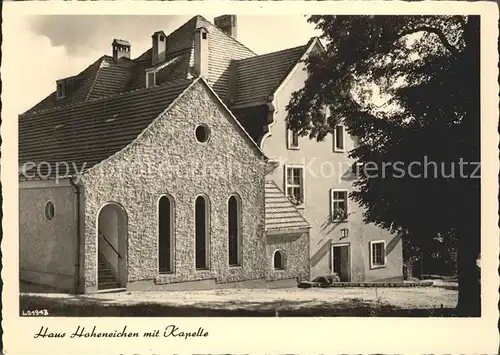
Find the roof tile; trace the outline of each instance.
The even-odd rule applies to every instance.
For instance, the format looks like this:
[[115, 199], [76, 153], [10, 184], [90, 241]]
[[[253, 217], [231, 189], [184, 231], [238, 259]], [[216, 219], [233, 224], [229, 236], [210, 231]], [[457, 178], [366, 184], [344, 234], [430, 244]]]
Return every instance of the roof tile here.
[[[161, 82], [182, 79], [190, 79], [194, 63], [194, 33], [197, 28], [204, 27], [209, 31], [209, 73], [208, 82], [219, 96], [225, 100], [227, 96], [229, 80], [229, 70], [230, 60], [246, 58], [257, 55], [233, 38], [226, 34], [200, 15], [193, 17], [167, 36], [168, 52], [166, 62], [176, 58], [181, 59], [167, 69], [163, 68], [161, 75]], [[103, 56], [80, 73], [72, 78], [74, 85], [66, 91], [66, 97], [57, 100], [55, 91], [25, 113], [32, 113], [42, 110], [71, 105], [75, 103], [116, 94], [122, 92], [137, 90], [145, 87], [146, 69], [152, 68], [151, 53], [151, 47], [135, 59], [122, 58], [115, 62], [113, 58], [108, 56]], [[121, 40], [116, 40], [112, 43], [128, 44], [128, 42]]]
[[265, 186], [265, 221], [266, 231], [284, 229], [288, 230], [293, 229], [300, 229], [309, 228], [310, 225], [289, 199], [284, 194], [273, 181], [266, 181]]
[[267, 101], [269, 97], [278, 87], [295, 66], [307, 49], [307, 45], [296, 47], [236, 61], [237, 92], [234, 100], [231, 106], [246, 106], [258, 103], [261, 104]]
[[192, 81], [186, 80], [181, 80], [151, 89], [144, 89], [55, 109], [43, 111], [26, 116], [20, 116], [19, 125], [19, 163], [32, 162], [36, 164], [44, 162], [44, 165], [54, 167], [57, 162], [65, 162], [69, 164], [76, 164], [76, 169], [87, 169], [121, 150], [133, 140], [164, 110], [187, 88]]

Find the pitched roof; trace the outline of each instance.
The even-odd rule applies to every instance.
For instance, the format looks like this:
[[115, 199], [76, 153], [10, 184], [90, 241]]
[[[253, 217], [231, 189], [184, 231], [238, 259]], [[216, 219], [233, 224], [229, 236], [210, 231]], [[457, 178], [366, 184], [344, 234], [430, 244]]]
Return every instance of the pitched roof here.
[[178, 51], [168, 55], [165, 61], [156, 65], [155, 67], [152, 67], [151, 62], [151, 50], [147, 51], [137, 59], [134, 62], [135, 65], [130, 69], [130, 79], [126, 86], [124, 92], [142, 89], [146, 86], [146, 70], [153, 69], [157, 70], [157, 85], [167, 81], [174, 81], [183, 79], [187, 79], [190, 72], [190, 67], [189, 63], [190, 57], [190, 50], [189, 50]]
[[269, 98], [288, 75], [298, 62], [305, 52], [309, 44], [261, 55], [241, 60], [235, 60], [236, 80], [236, 94], [232, 106], [236, 107], [238, 106], [242, 107], [257, 103], [261, 104], [267, 102]]
[[[203, 17], [198, 15], [193, 17], [167, 36], [168, 49], [165, 61], [157, 65], [158, 67], [170, 61], [168, 68], [162, 67], [162, 73], [158, 76], [160, 81], [172, 81], [183, 78], [188, 79], [193, 76], [194, 56], [194, 35], [197, 28], [203, 27], [207, 28], [210, 49], [209, 54], [209, 69], [208, 82], [223, 100], [227, 96], [230, 74], [228, 69], [231, 59], [241, 59], [257, 55], [255, 53], [208, 21]], [[61, 107], [97, 98], [144, 88], [146, 79], [145, 71], [152, 67], [152, 49], [150, 48], [135, 59], [120, 58], [116, 63], [112, 57], [104, 55], [80, 73], [71, 78], [72, 85], [66, 89], [66, 96], [61, 99], [57, 99], [55, 91], [28, 111], [26, 114], [56, 107]], [[128, 45], [126, 40], [116, 40], [112, 43], [120, 43]]]
[[[265, 155], [202, 77], [194, 80], [183, 80], [169, 82], [154, 88], [143, 89], [80, 103], [65, 107], [42, 111], [26, 116], [20, 116], [19, 125], [19, 165], [22, 170], [23, 164], [37, 165], [39, 177], [53, 177], [57, 170], [57, 163], [60, 167], [58, 175], [76, 175], [84, 172], [123, 149], [133, 141], [163, 112], [182, 94], [197, 82], [201, 82], [228, 113], [235, 122], [237, 127], [251, 145], [255, 152], [260, 156]], [[25, 180], [26, 177], [21, 170], [20, 178]], [[65, 164], [69, 165], [68, 172]]]
[[[312, 39], [307, 45], [283, 50], [259, 56], [201, 16], [195, 16], [167, 36], [168, 51], [165, 61], [152, 67], [152, 48], [147, 50], [135, 59], [121, 58], [116, 61], [112, 57], [104, 55], [76, 76], [67, 78], [66, 97], [57, 100], [55, 91], [21, 116], [20, 131], [26, 124], [28, 135], [35, 134], [36, 128], [27, 128], [35, 120], [40, 127], [47, 123], [49, 128], [42, 134], [50, 134], [48, 149], [55, 149], [50, 144], [59, 144], [62, 153], [66, 150], [61, 142], [69, 137], [63, 134], [70, 120], [56, 130], [51, 130], [58, 124], [57, 119], [58, 115], [72, 117], [85, 110], [82, 105], [89, 104], [89, 111], [98, 110], [96, 101], [108, 97], [113, 102], [120, 97], [129, 97], [133, 99], [142, 95], [152, 95], [158, 89], [148, 89], [152, 93], [146, 94], [146, 70], [152, 69], [156, 70], [157, 84], [173, 86], [196, 75], [194, 71], [194, 34], [197, 28], [203, 27], [208, 29], [209, 51], [209, 74], [206, 81], [218, 97], [228, 104], [230, 97], [234, 99], [231, 106], [232, 112], [254, 141], [258, 142], [267, 129], [267, 119], [268, 109], [264, 104], [289, 74], [301, 57], [311, 45]], [[143, 105], [145, 118], [149, 113], [150, 107]], [[35, 153], [27, 148], [26, 155], [30, 156]], [[108, 110], [105, 105], [100, 108], [104, 113]], [[121, 127], [126, 133], [129, 127]], [[48, 150], [49, 155], [57, 152]], [[55, 114], [54, 109], [62, 109]], [[66, 113], [65, 108], [73, 113]], [[41, 132], [46, 128], [38, 128]]]
[[72, 77], [66, 79], [66, 97], [57, 100], [55, 91], [23, 114], [29, 114], [43, 110], [66, 106], [96, 98], [111, 95], [122, 92], [128, 79], [129, 68], [133, 65], [130, 60], [126, 58], [122, 58], [116, 63], [112, 57], [104, 55], [97, 60], [80, 73]]
[[[209, 50], [209, 69], [208, 82], [219, 96], [224, 100], [227, 98], [230, 78], [230, 74], [229, 67], [232, 59], [242, 59], [256, 56], [256, 53], [251, 50], [232, 37], [221, 30], [202, 16], [196, 16], [192, 19], [194, 28], [192, 32], [198, 28], [203, 27], [208, 30]], [[194, 46], [194, 35], [191, 40]]]
[[122, 149], [131, 142], [193, 82], [185, 79], [150, 89], [144, 89], [80, 103], [74, 105], [38, 112], [25, 117], [21, 116], [19, 122], [19, 163], [32, 162], [36, 164], [43, 162], [41, 175], [48, 174], [48, 165], [55, 174], [55, 162], [64, 162], [72, 164], [70, 174], [76, 173], [73, 168], [86, 170]]
[[310, 226], [306, 220], [291, 201], [290, 201], [273, 181], [266, 181], [265, 186], [265, 228], [267, 232], [283, 230], [301, 230], [309, 228]]

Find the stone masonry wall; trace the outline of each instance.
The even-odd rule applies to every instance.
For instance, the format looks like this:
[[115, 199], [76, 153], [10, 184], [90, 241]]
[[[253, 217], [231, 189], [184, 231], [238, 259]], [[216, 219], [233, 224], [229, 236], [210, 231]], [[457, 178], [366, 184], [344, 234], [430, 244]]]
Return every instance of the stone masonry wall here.
[[[264, 162], [229, 115], [225, 111], [202, 82], [196, 82], [178, 101], [172, 108], [158, 119], [134, 142], [116, 155], [94, 167], [84, 177], [85, 191], [85, 284], [88, 289], [96, 286], [96, 222], [98, 209], [107, 202], [117, 202], [126, 210], [128, 222], [128, 282], [143, 280], [153, 280], [157, 283], [165, 283], [211, 279], [215, 279], [219, 282], [229, 282], [265, 278], [264, 211]], [[174, 248], [174, 273], [165, 275], [158, 275], [157, 201], [164, 194], [172, 195], [175, 203]], [[210, 271], [195, 271], [195, 251], [194, 212], [195, 198], [203, 193], [210, 201]], [[233, 192], [240, 196], [242, 203], [241, 225], [242, 229], [242, 267], [228, 267], [227, 218], [227, 201]], [[194, 129], [200, 124], [206, 124], [211, 130], [210, 140], [200, 144], [195, 138]]]
[[[294, 278], [298, 278], [301, 280], [309, 280], [310, 276], [309, 259], [309, 233], [301, 233], [303, 234], [289, 235], [270, 235], [266, 237], [267, 271], [267, 275], [266, 276], [268, 281], [273, 281]], [[273, 256], [276, 250], [281, 250], [284, 255], [284, 270], [274, 270]]]

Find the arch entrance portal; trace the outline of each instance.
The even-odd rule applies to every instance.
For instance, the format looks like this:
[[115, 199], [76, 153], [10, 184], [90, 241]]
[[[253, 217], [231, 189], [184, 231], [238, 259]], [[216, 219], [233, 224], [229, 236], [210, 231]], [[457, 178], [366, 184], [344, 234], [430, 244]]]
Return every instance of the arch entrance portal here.
[[97, 278], [98, 290], [125, 288], [127, 280], [127, 216], [124, 208], [116, 203], [108, 203], [101, 208], [98, 214], [97, 226], [98, 236], [97, 258], [98, 262]]

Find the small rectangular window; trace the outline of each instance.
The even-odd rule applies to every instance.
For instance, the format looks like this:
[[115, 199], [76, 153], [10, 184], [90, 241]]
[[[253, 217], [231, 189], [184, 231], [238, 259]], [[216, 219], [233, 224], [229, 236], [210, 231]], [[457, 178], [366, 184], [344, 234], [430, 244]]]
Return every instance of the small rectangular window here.
[[294, 131], [290, 129], [287, 129], [287, 137], [288, 149], [299, 149], [299, 136], [298, 132]]
[[152, 71], [153, 72], [148, 72], [146, 75], [146, 87], [148, 88], [152, 88], [152, 87], [156, 86], [156, 72]]
[[331, 205], [332, 221], [341, 221], [347, 219], [348, 207], [348, 194], [347, 190], [332, 189], [330, 199], [331, 197]]
[[287, 197], [297, 206], [302, 206], [305, 200], [304, 193], [304, 168], [295, 166], [285, 166], [285, 192]]
[[385, 267], [386, 265], [386, 252], [385, 241], [370, 241], [370, 266], [373, 270], [373, 268], [378, 268]]
[[345, 149], [345, 130], [343, 125], [338, 125], [335, 127], [334, 136], [334, 151], [337, 152], [343, 152]]
[[164, 36], [160, 35], [159, 38], [160, 41], [163, 42], [164, 42], [165, 38]]

